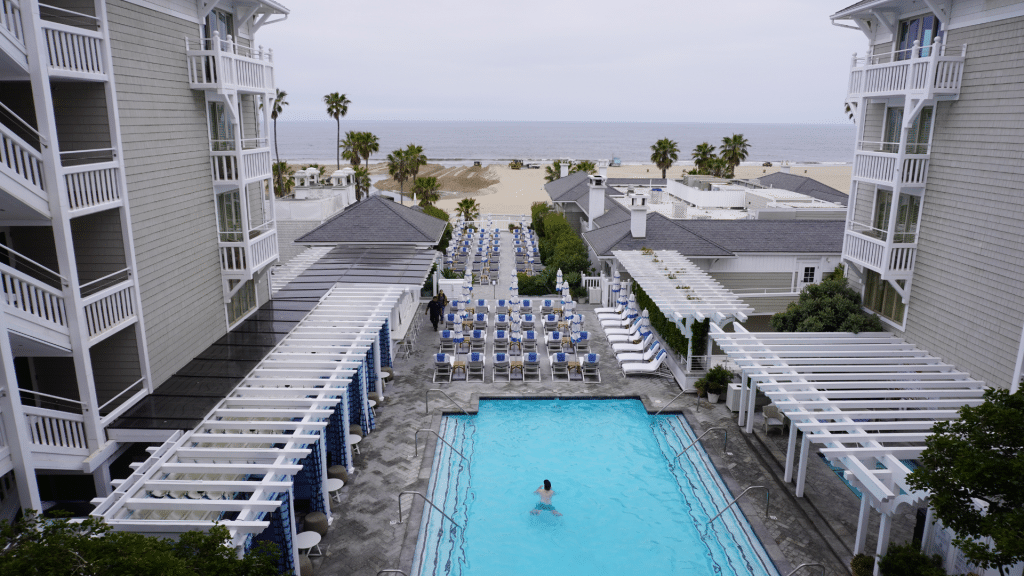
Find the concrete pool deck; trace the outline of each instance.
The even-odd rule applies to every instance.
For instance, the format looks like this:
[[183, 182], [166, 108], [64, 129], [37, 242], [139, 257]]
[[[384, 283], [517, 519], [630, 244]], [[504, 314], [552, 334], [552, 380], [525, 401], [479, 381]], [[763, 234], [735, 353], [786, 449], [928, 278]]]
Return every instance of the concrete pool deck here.
[[[374, 576], [382, 569], [397, 569], [410, 573], [423, 500], [403, 498], [403, 523], [398, 525], [398, 493], [410, 490], [426, 493], [435, 443], [433, 435], [421, 434], [419, 456], [415, 456], [414, 433], [419, 428], [437, 429], [442, 415], [461, 411], [441, 394], [430, 393], [429, 413], [425, 411], [424, 396], [428, 389], [439, 388], [472, 413], [481, 397], [638, 397], [655, 412], [680, 392], [673, 379], [622, 376], [603, 331], [594, 325], [593, 306], [580, 305], [593, 340], [592, 351], [601, 355], [601, 383], [552, 382], [546, 358], [541, 363], [542, 382], [491, 382], [489, 364], [486, 382], [432, 384], [434, 354], [439, 340], [421, 307], [418, 318], [421, 326], [410, 355], [395, 360], [395, 379], [386, 392], [384, 401], [376, 409], [377, 429], [359, 444], [361, 453], [355, 456], [355, 471], [340, 493], [341, 503], [334, 506], [332, 523], [321, 544], [324, 554], [311, 560], [316, 574]], [[849, 575], [860, 501], [812, 450], [804, 498], [795, 498], [795, 484], [782, 482], [786, 434], [763, 435], [760, 412], [755, 414], [755, 433], [747, 435], [736, 424], [736, 416], [721, 403], [710, 407], [704, 400], [697, 411], [694, 395], [683, 395], [667, 409], [680, 412], [698, 435], [711, 427], [723, 427], [728, 431], [728, 448], [724, 454], [721, 433], [709, 433], [701, 442], [734, 496], [750, 485], [766, 485], [771, 491], [770, 517], [765, 519], [762, 491], [741, 499], [740, 506], [762, 540], [782, 576], [803, 563], [822, 563], [829, 575]], [[891, 542], [900, 543], [910, 540], [915, 524], [915, 510], [903, 508], [894, 517]], [[879, 514], [871, 513], [867, 550], [874, 552]], [[805, 568], [796, 574], [816, 574], [820, 569]]]

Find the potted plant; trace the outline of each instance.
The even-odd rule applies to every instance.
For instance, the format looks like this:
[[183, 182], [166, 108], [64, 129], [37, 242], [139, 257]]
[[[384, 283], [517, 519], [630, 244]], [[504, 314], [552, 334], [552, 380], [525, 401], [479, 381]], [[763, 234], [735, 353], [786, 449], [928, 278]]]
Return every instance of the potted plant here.
[[732, 379], [734, 374], [723, 366], [719, 364], [709, 370], [708, 373], [696, 381], [694, 385], [702, 394], [706, 394], [709, 402], [714, 403], [718, 402], [721, 394], [725, 392], [729, 383]]

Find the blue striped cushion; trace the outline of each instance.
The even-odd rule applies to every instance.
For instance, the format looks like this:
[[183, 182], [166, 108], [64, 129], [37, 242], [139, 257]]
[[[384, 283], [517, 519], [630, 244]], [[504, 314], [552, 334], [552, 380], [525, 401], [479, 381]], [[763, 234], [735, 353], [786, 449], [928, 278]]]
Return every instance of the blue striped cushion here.
[[499, 362], [504, 362], [506, 359], [507, 355], [504, 353], [499, 353], [495, 355], [495, 360]]
[[435, 357], [437, 362], [445, 362], [446, 360], [446, 356], [448, 355], [441, 353], [439, 353], [435, 355]]
[[558, 362], [563, 362], [567, 361], [565, 353], [556, 353], [555, 356], [555, 360]]
[[598, 362], [599, 358], [598, 354], [591, 353], [586, 355], [586, 362], [590, 363], [594, 363]]
[[530, 352], [525, 355], [525, 360], [531, 362], [537, 362], [538, 360], [538, 354], [535, 352]]

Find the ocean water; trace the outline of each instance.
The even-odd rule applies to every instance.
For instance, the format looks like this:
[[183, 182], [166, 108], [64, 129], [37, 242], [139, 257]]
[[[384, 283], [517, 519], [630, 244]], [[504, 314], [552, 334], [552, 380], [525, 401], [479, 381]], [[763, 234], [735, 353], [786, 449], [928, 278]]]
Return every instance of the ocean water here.
[[[702, 141], [718, 145], [725, 136], [742, 133], [750, 144], [747, 161], [751, 162], [844, 163], [853, 162], [853, 124], [744, 124], [584, 122], [445, 122], [353, 121], [342, 118], [341, 123], [342, 134], [347, 131], [371, 131], [380, 138], [380, 151], [370, 161], [382, 161], [391, 151], [413, 143], [422, 146], [427, 157], [434, 162], [453, 164], [477, 160], [486, 162], [519, 159], [544, 162], [559, 158], [588, 159], [610, 159], [618, 156], [623, 163], [649, 163], [651, 144], [666, 137], [678, 142], [681, 161], [688, 161], [693, 148]], [[282, 119], [277, 122], [281, 158], [294, 161], [335, 159], [336, 125], [334, 121], [287, 121]]]

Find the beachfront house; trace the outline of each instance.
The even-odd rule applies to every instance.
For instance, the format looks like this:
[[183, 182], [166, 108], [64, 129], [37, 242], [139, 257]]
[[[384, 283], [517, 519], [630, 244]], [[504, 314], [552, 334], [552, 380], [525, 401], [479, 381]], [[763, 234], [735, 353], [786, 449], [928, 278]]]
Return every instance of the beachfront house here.
[[255, 35], [262, 26], [285, 19], [289, 11], [274, 0], [182, 2], [160, 0], [4, 1], [0, 22], [0, 197], [3, 286], [0, 349], [3, 391], [0, 395], [0, 485], [4, 486], [0, 517], [11, 520], [19, 509], [46, 509], [63, 500], [84, 501], [111, 493], [111, 470], [131, 446], [156, 439], [179, 422], [150, 417], [153, 408], [209, 407], [203, 399], [226, 374], [194, 359], [248, 320], [270, 298], [268, 268], [278, 257], [269, 142], [269, 104], [275, 93], [272, 50], [259, 45]]
[[295, 174], [295, 185], [291, 195], [275, 199], [275, 211], [280, 265], [284, 265], [304, 250], [304, 246], [295, 243], [296, 239], [320, 225], [356, 201], [355, 192], [354, 170], [349, 167], [343, 167], [321, 181], [316, 168], [310, 168]]

